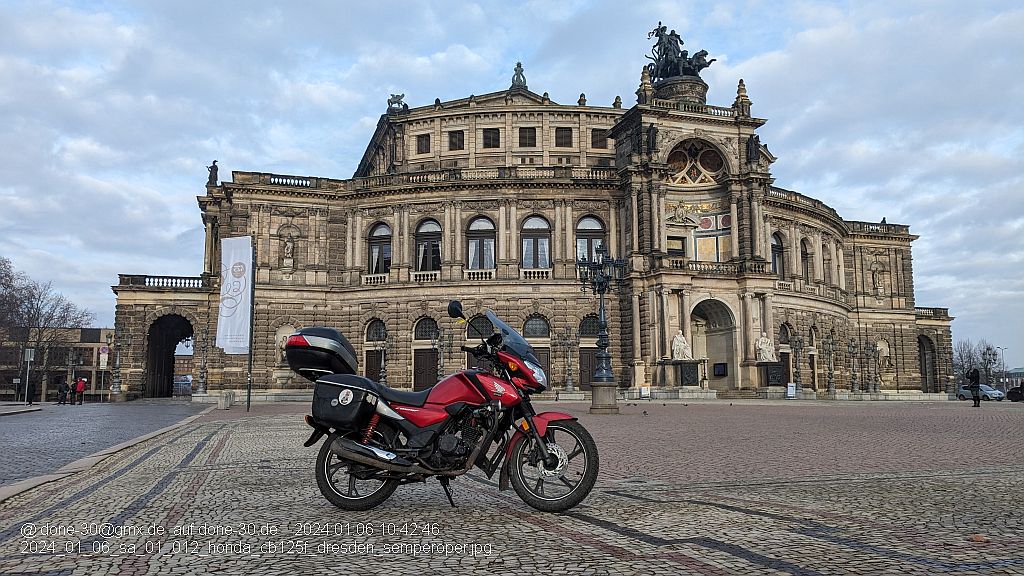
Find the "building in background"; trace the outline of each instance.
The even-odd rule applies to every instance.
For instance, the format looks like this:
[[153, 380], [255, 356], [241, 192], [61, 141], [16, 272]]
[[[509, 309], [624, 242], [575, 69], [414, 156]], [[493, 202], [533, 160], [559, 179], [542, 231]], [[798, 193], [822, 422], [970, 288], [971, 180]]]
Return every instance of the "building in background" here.
[[576, 260], [594, 258], [599, 245], [628, 261], [628, 282], [609, 302], [612, 363], [621, 387], [655, 386], [680, 330], [697, 358], [706, 358], [700, 386], [725, 395], [766, 389], [757, 345], [769, 339], [786, 382], [797, 381], [808, 394], [846, 393], [947, 393], [952, 385], [950, 317], [946, 308], [920, 308], [915, 301], [911, 245], [918, 238], [902, 223], [848, 221], [819, 199], [774, 185], [770, 165], [777, 159], [756, 133], [765, 120], [752, 115], [752, 103], [741, 79], [731, 106], [708, 105], [699, 69], [668, 71], [651, 65], [643, 69], [633, 105], [623, 109], [621, 99], [599, 106], [581, 94], [576, 103], [560, 104], [528, 88], [521, 66], [507, 89], [414, 107], [393, 96], [369, 141], [355, 174], [349, 179], [234, 171], [230, 181], [210, 181], [198, 201], [207, 236], [202, 275], [194, 277], [120, 275], [116, 315], [124, 391], [144, 396], [169, 396], [173, 390], [174, 348], [181, 339], [194, 338], [194, 387], [199, 394], [246, 386], [246, 356], [225, 356], [215, 346], [222, 238], [252, 235], [256, 249], [254, 381], [258, 400], [310, 390], [311, 384], [288, 371], [282, 356], [283, 338], [302, 326], [325, 325], [339, 328], [357, 348], [364, 374], [376, 379], [385, 361], [388, 385], [420, 389], [470, 361], [458, 346], [474, 341], [444, 314], [448, 299], [461, 299], [473, 324], [487, 323], [481, 314], [489, 307], [531, 341], [556, 384], [565, 381], [568, 365], [578, 386], [588, 387], [597, 348], [597, 298], [580, 290]]
[[50, 328], [45, 339], [39, 338], [38, 329], [23, 329], [13, 331], [0, 341], [0, 398], [7, 400], [24, 400], [26, 369], [23, 353], [27, 343], [35, 352], [28, 374], [34, 401], [56, 401], [60, 381], [70, 383], [81, 377], [88, 380], [85, 398], [86, 402], [110, 400], [110, 390], [114, 375], [114, 359], [112, 345], [114, 330], [109, 328], [70, 328], [62, 329]]

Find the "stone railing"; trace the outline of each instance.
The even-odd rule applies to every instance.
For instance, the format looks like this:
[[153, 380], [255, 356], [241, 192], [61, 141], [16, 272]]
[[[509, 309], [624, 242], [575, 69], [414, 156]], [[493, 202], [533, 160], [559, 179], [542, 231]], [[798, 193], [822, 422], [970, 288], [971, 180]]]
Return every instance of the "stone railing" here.
[[316, 179], [312, 178], [278, 175], [270, 174], [267, 179], [269, 184], [276, 185], [301, 187], [310, 188], [315, 187]]
[[768, 264], [764, 262], [718, 262], [694, 261], [684, 258], [670, 257], [663, 260], [663, 266], [676, 270], [685, 270], [699, 274], [727, 276], [735, 276], [745, 274], [768, 274]]
[[909, 225], [905, 225], [882, 223], [871, 223], [859, 221], [848, 222], [851, 232], [869, 234], [896, 235], [910, 235]]
[[524, 280], [548, 280], [551, 276], [551, 269], [520, 269], [520, 278]]
[[776, 290], [794, 291], [794, 286], [793, 282], [780, 280], [776, 280]]
[[772, 199], [781, 200], [792, 206], [799, 206], [825, 212], [837, 219], [841, 219], [837, 212], [832, 208], [819, 200], [814, 199], [795, 192], [779, 188], [772, 187], [766, 193], [767, 198]]
[[389, 273], [384, 273], [382, 274], [366, 274], [362, 275], [362, 285], [367, 286], [378, 286], [388, 284]]
[[529, 166], [522, 167], [466, 168], [357, 178], [351, 181], [351, 189], [359, 190], [394, 187], [404, 185], [466, 181], [497, 180], [568, 179], [617, 181], [617, 173], [614, 167], [579, 167], [557, 166], [543, 167]]
[[159, 276], [139, 275], [133, 275], [119, 274], [119, 286], [138, 286], [154, 288], [199, 289], [210, 288], [210, 283], [209, 277], [202, 276], [198, 277]]
[[925, 319], [930, 318], [940, 320], [950, 320], [948, 308], [915, 307], [915, 314], [917, 318]]
[[412, 281], [419, 283], [431, 283], [439, 281], [440, 277], [440, 271], [425, 271], [423, 272], [413, 272], [412, 277]]
[[722, 117], [733, 117], [737, 115], [735, 109], [708, 105], [695, 104], [655, 98], [651, 102], [651, 106], [657, 108], [710, 115]]
[[467, 270], [463, 269], [463, 277], [465, 280], [476, 281], [493, 280], [495, 276], [495, 269], [479, 270], [476, 269], [472, 270]]

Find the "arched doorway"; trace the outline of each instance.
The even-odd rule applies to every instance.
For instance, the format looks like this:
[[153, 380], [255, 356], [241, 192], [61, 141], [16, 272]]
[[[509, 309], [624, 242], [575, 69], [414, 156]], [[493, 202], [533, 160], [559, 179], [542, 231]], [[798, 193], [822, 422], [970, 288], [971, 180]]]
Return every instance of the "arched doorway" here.
[[737, 375], [738, 367], [736, 351], [736, 325], [734, 317], [728, 306], [719, 300], [710, 299], [699, 302], [691, 312], [692, 355], [696, 358], [707, 358], [705, 373], [709, 388], [717, 390], [737, 389]]
[[150, 325], [147, 336], [147, 347], [146, 380], [142, 391], [143, 397], [150, 398], [171, 397], [174, 391], [175, 351], [179, 343], [194, 336], [193, 326], [188, 320], [177, 314], [169, 314], [159, 318]]
[[927, 393], [937, 393], [942, 391], [939, 387], [938, 375], [936, 368], [936, 351], [935, 346], [931, 339], [923, 335], [918, 335], [918, 346], [919, 368], [922, 380], [921, 391]]

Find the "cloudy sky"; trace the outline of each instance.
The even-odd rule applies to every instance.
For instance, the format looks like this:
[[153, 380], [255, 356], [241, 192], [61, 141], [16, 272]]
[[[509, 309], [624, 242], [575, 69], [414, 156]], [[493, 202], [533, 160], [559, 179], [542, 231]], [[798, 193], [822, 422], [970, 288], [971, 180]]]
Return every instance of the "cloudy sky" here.
[[738, 79], [745, 78], [755, 115], [770, 120], [759, 132], [779, 160], [773, 167], [776, 184], [826, 201], [848, 219], [908, 224], [921, 238], [913, 244], [917, 305], [951, 308], [955, 338], [985, 339], [1005, 348], [1007, 365], [1024, 365], [1024, 200], [1024, 5], [1017, 1], [762, 1], [703, 3], [594, 1], [524, 2], [267, 2], [145, 1], [61, 2], [6, 0], [0, 3], [0, 253], [36, 279], [47, 280], [96, 315], [98, 325], [112, 324], [117, 273], [193, 276], [201, 272], [203, 238], [195, 196], [205, 193], [206, 165], [218, 158], [223, 180], [234, 170], [348, 178], [352, 174], [390, 93], [404, 93], [411, 107], [507, 88], [515, 61], [522, 60], [530, 89], [561, 103], [573, 103], [583, 91], [591, 104], [610, 104], [618, 94], [629, 106], [651, 43], [645, 36], [660, 20], [680, 33], [690, 51], [705, 48], [719, 61], [702, 74], [710, 86], [709, 103], [730, 106]]

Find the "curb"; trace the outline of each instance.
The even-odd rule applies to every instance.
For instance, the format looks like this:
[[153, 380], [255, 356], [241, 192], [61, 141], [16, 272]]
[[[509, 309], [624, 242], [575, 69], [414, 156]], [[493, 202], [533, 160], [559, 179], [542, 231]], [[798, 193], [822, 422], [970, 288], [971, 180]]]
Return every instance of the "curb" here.
[[5, 416], [39, 411], [42, 409], [39, 407], [26, 408], [21, 409], [10, 410], [8, 411], [0, 410], [0, 416]]
[[166, 427], [129, 440], [74, 461], [62, 467], [55, 472], [30, 478], [5, 486], [0, 486], [0, 503], [26, 491], [47, 483], [62, 479], [77, 473], [87, 471], [111, 455], [115, 453], [187, 425], [215, 409], [215, 407], [210, 407], [199, 413]]

